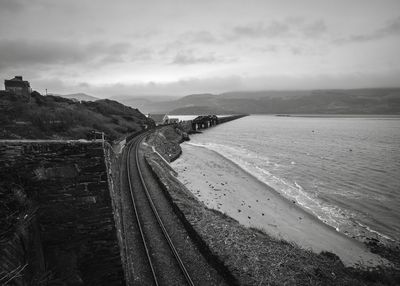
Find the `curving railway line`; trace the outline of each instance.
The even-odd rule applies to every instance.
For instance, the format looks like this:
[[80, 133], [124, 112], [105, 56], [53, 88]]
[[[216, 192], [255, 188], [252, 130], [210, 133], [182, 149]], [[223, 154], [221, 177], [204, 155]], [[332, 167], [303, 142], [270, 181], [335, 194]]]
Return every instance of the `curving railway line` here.
[[[130, 226], [125, 227], [125, 250], [129, 256], [134, 279], [136, 285], [224, 285], [225, 281], [214, 268], [210, 266], [190, 239], [184, 228], [170, 206], [161, 190], [157, 188], [156, 182], [150, 174], [144, 161], [144, 157], [140, 149], [140, 145], [147, 133], [144, 133], [134, 138], [128, 143], [124, 158], [126, 171], [126, 192], [130, 202], [132, 219], [131, 217]], [[128, 239], [131, 235], [134, 239]]]
[[[129, 186], [131, 197], [136, 219], [144, 248], [146, 253], [147, 261], [152, 274], [152, 279], [155, 285], [160, 285], [159, 280], [160, 278], [157, 274], [157, 266], [156, 257], [152, 256], [149, 249], [151, 244], [149, 242], [150, 234], [161, 231], [171, 251], [172, 258], [167, 259], [170, 261], [174, 259], [176, 263], [179, 267], [183, 276], [184, 277], [180, 279], [185, 281], [187, 285], [194, 285], [194, 284], [168, 233], [165, 227], [150, 195], [140, 169], [139, 154], [139, 145], [147, 133], [139, 136], [129, 145], [128, 153], [133, 155], [128, 156], [126, 161]], [[137, 200], [145, 199], [150, 207], [153, 215], [157, 222], [156, 224], [149, 225], [145, 225], [141, 217], [141, 211], [139, 208], [140, 204], [137, 204]], [[141, 190], [137, 190], [136, 193], [140, 191], [145, 195], [139, 196], [134, 192], [131, 174], [136, 171], [140, 180]], [[130, 158], [133, 157], [135, 162], [134, 171], [131, 170]], [[165, 242], [164, 245], [157, 245], [165, 248]], [[152, 229], [148, 230], [150, 226]], [[174, 278], [178, 280], [176, 276]], [[153, 253], [157, 251], [153, 251]]]

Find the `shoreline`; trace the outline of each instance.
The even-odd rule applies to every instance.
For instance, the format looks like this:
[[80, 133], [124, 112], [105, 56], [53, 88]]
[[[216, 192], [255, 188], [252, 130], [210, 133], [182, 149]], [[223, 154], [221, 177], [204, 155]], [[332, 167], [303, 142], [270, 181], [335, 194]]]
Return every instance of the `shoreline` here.
[[180, 144], [184, 154], [170, 164], [178, 173], [178, 179], [201, 201], [208, 207], [219, 211], [233, 218], [246, 227], [251, 227], [259, 229], [271, 236], [296, 244], [302, 248], [318, 253], [325, 251], [332, 252], [339, 256], [346, 266], [374, 267], [380, 265], [390, 265], [387, 260], [371, 252], [364, 243], [355, 240], [337, 231], [332, 227], [324, 223], [292, 201], [289, 200], [226, 158], [215, 152], [202, 147], [185, 144]]
[[[369, 236], [358, 233], [354, 233], [344, 232], [339, 230], [334, 226], [330, 224], [322, 217], [320, 217], [309, 208], [307, 206], [300, 203], [296, 201], [297, 206], [303, 211], [310, 215], [315, 219], [319, 220], [322, 224], [343, 235], [348, 238], [353, 239], [359, 242], [368, 246], [370, 244], [378, 244], [384, 247], [390, 248], [391, 247], [400, 247], [400, 242], [389, 236], [381, 233], [357, 221], [355, 221], [356, 224], [370, 232]], [[252, 178], [257, 181], [268, 189], [271, 189], [279, 196], [284, 200], [290, 201], [294, 201], [294, 199], [281, 193], [253, 174], [245, 168], [241, 167], [238, 163], [234, 161], [217, 151], [210, 149], [203, 145], [195, 144], [188, 142], [185, 143], [196, 148], [202, 148], [211, 152], [225, 160], [234, 165], [240, 169], [245, 173]]]

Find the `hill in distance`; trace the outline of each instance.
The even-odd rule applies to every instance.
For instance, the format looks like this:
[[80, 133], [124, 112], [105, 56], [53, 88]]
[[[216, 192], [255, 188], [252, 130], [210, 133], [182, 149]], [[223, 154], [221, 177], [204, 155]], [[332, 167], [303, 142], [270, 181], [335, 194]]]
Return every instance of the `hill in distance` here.
[[2, 126], [0, 133], [0, 139], [87, 139], [89, 134], [94, 130], [100, 132], [104, 132], [108, 139], [113, 140], [128, 134], [142, 130], [147, 125], [153, 126], [154, 122], [146, 117], [138, 110], [124, 105], [116, 101], [106, 99], [94, 101], [84, 101], [80, 102], [57, 96], [44, 96], [34, 90], [31, 95], [30, 99], [10, 93], [2, 93], [0, 96], [0, 126]]
[[96, 101], [101, 99], [84, 93], [75, 93], [73, 94], [55, 95], [56, 96], [60, 96], [69, 99], [74, 99], [80, 101]]
[[182, 114], [192, 115], [203, 114], [207, 111], [217, 114], [400, 114], [400, 88], [378, 88], [374, 89], [313, 90], [267, 91], [244, 91], [223, 93], [218, 95], [210, 94], [195, 94], [186, 96], [175, 100], [171, 100], [154, 102], [143, 107], [146, 112], [157, 113]]
[[180, 96], [160, 95], [117, 95], [109, 98], [115, 100], [129, 106], [137, 108], [145, 114], [154, 113], [154, 110], [158, 111], [159, 109], [164, 110], [161, 106], [166, 103], [168, 107], [167, 109], [171, 109], [175, 108], [174, 105], [174, 101], [180, 98]]

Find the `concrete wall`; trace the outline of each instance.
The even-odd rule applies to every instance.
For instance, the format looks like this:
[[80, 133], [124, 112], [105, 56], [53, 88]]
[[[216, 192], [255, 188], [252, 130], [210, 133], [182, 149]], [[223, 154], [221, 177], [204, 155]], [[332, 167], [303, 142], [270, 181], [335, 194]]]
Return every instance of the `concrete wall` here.
[[107, 173], [104, 158], [104, 153], [101, 143], [76, 142], [25, 142], [0, 142], [0, 181], [5, 182], [15, 183], [24, 189], [29, 199], [36, 203], [39, 207], [36, 217], [38, 222], [46, 270], [50, 274], [48, 279], [65, 283], [59, 285], [124, 285], [123, 271], [113, 215], [113, 210], [107, 180]]

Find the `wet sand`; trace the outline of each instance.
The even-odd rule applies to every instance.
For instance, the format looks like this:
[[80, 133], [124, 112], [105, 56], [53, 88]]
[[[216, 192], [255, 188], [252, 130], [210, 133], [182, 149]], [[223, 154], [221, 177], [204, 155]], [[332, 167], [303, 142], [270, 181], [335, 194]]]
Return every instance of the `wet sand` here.
[[247, 227], [255, 227], [277, 238], [295, 243], [301, 247], [318, 253], [322, 251], [329, 251], [338, 255], [346, 266], [375, 266], [381, 264], [387, 264], [386, 260], [368, 250], [365, 245], [338, 232], [333, 228], [323, 223], [315, 217], [305, 211], [295, 203], [286, 199], [274, 190], [261, 182], [234, 164], [213, 151], [185, 143], [181, 145], [184, 154], [170, 165], [179, 173], [178, 178], [197, 198], [205, 203], [208, 207], [216, 209], [228, 215]]

